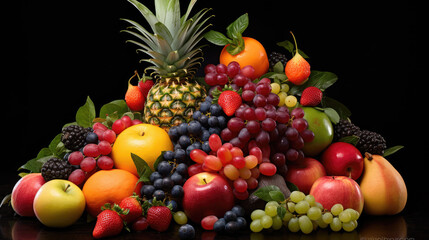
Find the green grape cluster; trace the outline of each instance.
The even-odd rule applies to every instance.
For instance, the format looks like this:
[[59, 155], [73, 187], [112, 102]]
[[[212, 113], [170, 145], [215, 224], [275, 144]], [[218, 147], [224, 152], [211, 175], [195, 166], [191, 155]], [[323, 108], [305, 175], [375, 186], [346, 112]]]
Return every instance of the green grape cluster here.
[[329, 226], [332, 231], [338, 231], [342, 230], [349, 232], [353, 231], [357, 226], [357, 221], [359, 217], [359, 213], [356, 210], [349, 208], [345, 210], [341, 204], [335, 204], [330, 210], [326, 210], [321, 204], [315, 201], [314, 196], [310, 195], [306, 195], [302, 192], [298, 191], [293, 191], [288, 199], [280, 203], [273, 201], [267, 203], [264, 210], [258, 209], [253, 211], [251, 215], [252, 222], [250, 226], [251, 231], [255, 232], [259, 232], [264, 229], [272, 228], [275, 230], [281, 229], [283, 224], [287, 228], [292, 232], [296, 232], [300, 231], [306, 234], [310, 233], [318, 228], [326, 228]]

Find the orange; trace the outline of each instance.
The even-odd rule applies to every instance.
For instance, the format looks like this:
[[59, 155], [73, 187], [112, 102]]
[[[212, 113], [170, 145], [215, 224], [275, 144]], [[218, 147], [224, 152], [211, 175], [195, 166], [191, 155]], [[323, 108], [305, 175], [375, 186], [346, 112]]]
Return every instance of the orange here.
[[98, 171], [89, 177], [85, 183], [82, 189], [86, 202], [86, 209], [89, 214], [95, 217], [101, 212], [101, 207], [106, 203], [115, 203], [119, 204], [123, 198], [133, 195], [133, 191], [140, 196], [140, 190], [142, 183], [137, 184], [138, 178], [134, 175], [127, 171], [119, 169], [113, 169], [109, 170], [102, 170]]
[[157, 126], [149, 124], [138, 124], [127, 128], [118, 135], [112, 148], [111, 156], [114, 161], [115, 168], [127, 170], [137, 176], [138, 176], [137, 170], [130, 153], [137, 155], [147, 163], [152, 170], [154, 171], [153, 164], [163, 151], [173, 151], [173, 145], [167, 132], [163, 129]]
[[267, 72], [269, 67], [269, 63], [267, 54], [265, 49], [261, 43], [255, 39], [248, 37], [243, 37], [244, 43], [244, 50], [239, 53], [235, 55], [231, 55], [226, 49], [228, 45], [224, 47], [220, 55], [220, 63], [226, 65], [233, 61], [239, 62], [241, 69], [245, 66], [250, 65], [255, 69], [255, 76], [258, 78]]

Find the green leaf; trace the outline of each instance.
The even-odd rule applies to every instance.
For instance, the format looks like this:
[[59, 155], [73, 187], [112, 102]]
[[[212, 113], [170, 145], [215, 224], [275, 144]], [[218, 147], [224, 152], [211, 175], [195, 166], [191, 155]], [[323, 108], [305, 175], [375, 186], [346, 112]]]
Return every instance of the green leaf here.
[[284, 40], [286, 41], [278, 42], [277, 45], [283, 47], [292, 54], [294, 54], [294, 50], [295, 48], [294, 44], [290, 41], [288, 40]]
[[277, 62], [273, 67], [273, 72], [278, 73], [284, 73], [285, 69], [285, 68], [282, 63], [281, 61]]
[[88, 96], [85, 104], [79, 108], [76, 114], [76, 121], [78, 125], [86, 128], [87, 127], [91, 127], [94, 119], [95, 119], [96, 115], [94, 103], [92, 101], [89, 96]]
[[272, 200], [279, 202], [281, 202], [285, 200], [285, 198], [284, 194], [280, 191], [276, 191], [278, 190], [274, 191], [270, 191], [269, 193], [269, 197], [270, 196]]
[[242, 34], [246, 29], [248, 27], [249, 21], [248, 14], [246, 13], [239, 17], [226, 28], [228, 37], [233, 39], [236, 38], [241, 38]]
[[[254, 192], [254, 195], [263, 200], [267, 202], [271, 201], [273, 200], [270, 194], [271, 191], [277, 191], [281, 192], [279, 187], [278, 187], [274, 185], [268, 185], [270, 186], [266, 186], [259, 189]], [[274, 194], [273, 192], [272, 195]]]
[[339, 114], [332, 108], [324, 108], [324, 111], [325, 113], [329, 118], [332, 123], [337, 124], [339, 122], [340, 118]]
[[384, 157], [386, 157], [393, 154], [403, 148], [405, 147], [401, 145], [396, 145], [398, 146], [391, 147], [385, 150], [383, 156]]
[[160, 162], [164, 160], [163, 155], [165, 151], [162, 151], [160, 155], [158, 157], [154, 163], [154, 169], [157, 169], [157, 167], [159, 163]]
[[295, 191], [299, 191], [299, 188], [294, 184], [288, 181], [286, 181], [286, 184], [288, 188], [290, 191], [291, 192]]
[[355, 146], [356, 146], [356, 145], [360, 139], [360, 137], [355, 135], [350, 135], [352, 136], [347, 136], [343, 137], [337, 141], [342, 142], [349, 143]]
[[239, 37], [235, 38], [234, 38], [232, 43], [226, 47], [227, 52], [234, 56], [235, 55], [236, 55], [243, 51], [245, 47], [243, 38], [242, 38], [240, 33], [236, 33], [240, 35]]
[[343, 104], [336, 100], [332, 98], [328, 97], [324, 96], [326, 97], [323, 97], [321, 105], [325, 108], [333, 108], [338, 114], [341, 120], [344, 120], [350, 117], [351, 115], [351, 111]]
[[99, 117], [102, 118], [106, 118], [108, 114], [109, 115], [112, 114], [115, 112], [119, 115], [117, 116], [121, 116], [125, 113], [128, 112], [128, 108], [126, 103], [125, 100], [121, 99], [119, 100], [115, 100], [108, 103], [102, 106], [100, 110]]
[[277, 207], [277, 214], [282, 220], [284, 216], [285, 215], [287, 210], [286, 209], [284, 206], [281, 205]]
[[300, 96], [305, 88], [312, 86], [319, 88], [322, 91], [326, 90], [326, 89], [334, 84], [338, 79], [337, 75], [333, 73], [329, 72], [317, 71], [311, 71], [311, 73], [309, 77], [309, 80], [302, 85], [296, 85], [292, 86], [288, 94], [292, 95], [296, 95]]
[[206, 39], [208, 41], [216, 45], [220, 46], [224, 46], [228, 44], [232, 43], [232, 40], [228, 38], [223, 34], [217, 31], [211, 30], [204, 34], [204, 36]]
[[137, 182], [142, 182], [146, 183], [149, 182], [149, 177], [152, 172], [151, 168], [149, 166], [142, 158], [137, 155], [133, 153], [131, 153], [131, 157], [136, 167], [138, 175], [139, 175], [139, 181]]

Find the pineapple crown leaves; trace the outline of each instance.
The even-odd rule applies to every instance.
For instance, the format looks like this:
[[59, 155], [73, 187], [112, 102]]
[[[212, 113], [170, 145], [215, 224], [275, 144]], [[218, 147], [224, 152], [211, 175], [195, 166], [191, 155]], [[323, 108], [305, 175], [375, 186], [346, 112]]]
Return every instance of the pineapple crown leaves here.
[[189, 17], [192, 9], [197, 0], [191, 0], [186, 12], [182, 17], [180, 14], [180, 7], [179, 0], [159, 0], [155, 1], [155, 14], [144, 5], [136, 0], [127, 0], [138, 9], [150, 26], [153, 33], [150, 32], [137, 22], [127, 19], [120, 19], [132, 24], [127, 29], [122, 31], [130, 34], [141, 41], [131, 40], [126, 41], [141, 47], [136, 51], [146, 53], [150, 58], [140, 60], [151, 63], [153, 65], [145, 69], [155, 71], [155, 76], [164, 76], [169, 77], [193, 75], [203, 59], [202, 57], [195, 57], [202, 52], [201, 46], [197, 46], [204, 36], [203, 34], [211, 24], [205, 24], [214, 15], [203, 18], [210, 9], [205, 8], [201, 10], [193, 16]]
[[221, 89], [223, 90], [219, 90], [217, 87], [216, 89], [212, 91], [212, 97], [213, 95], [212, 103], [214, 104], [218, 103], [219, 96], [220, 96], [222, 92], [227, 91], [232, 91], [237, 92], [241, 97], [242, 90], [241, 88], [237, 91], [232, 88], [231, 85], [226, 85]]

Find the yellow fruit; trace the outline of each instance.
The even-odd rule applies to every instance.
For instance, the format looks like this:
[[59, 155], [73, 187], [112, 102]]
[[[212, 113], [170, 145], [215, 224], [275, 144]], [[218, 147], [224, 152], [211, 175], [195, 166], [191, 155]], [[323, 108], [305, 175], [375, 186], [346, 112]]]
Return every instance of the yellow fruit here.
[[364, 171], [360, 185], [360, 187], [364, 196], [364, 211], [370, 215], [393, 215], [402, 211], [406, 205], [407, 199], [407, 189], [404, 181], [402, 177], [399, 173], [386, 159], [379, 155], [373, 155], [366, 153], [364, 161]]
[[285, 105], [285, 101], [287, 96], [287, 93], [285, 92], [279, 92], [278, 95], [280, 99], [278, 106], [283, 106]]
[[290, 107], [295, 107], [295, 106], [297, 103], [297, 98], [295, 96], [291, 95], [290, 95], [288, 96], [287, 96], [285, 100], [285, 104], [286, 106], [292, 108]]
[[112, 148], [111, 156], [115, 164], [115, 168], [127, 170], [137, 176], [138, 176], [137, 170], [131, 156], [131, 153], [137, 155], [141, 158], [154, 170], [153, 164], [160, 155], [162, 151], [173, 151], [173, 145], [166, 131], [157, 126], [149, 124], [137, 124], [126, 129], [118, 135], [116, 140]]
[[280, 92], [280, 85], [277, 83], [271, 83], [271, 92], [277, 94]]
[[285, 84], [281, 84], [281, 87], [280, 91], [287, 93], [288, 92], [290, 88], [289, 85], [284, 83]]

